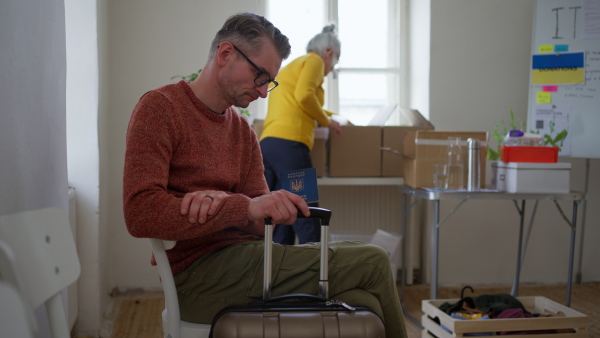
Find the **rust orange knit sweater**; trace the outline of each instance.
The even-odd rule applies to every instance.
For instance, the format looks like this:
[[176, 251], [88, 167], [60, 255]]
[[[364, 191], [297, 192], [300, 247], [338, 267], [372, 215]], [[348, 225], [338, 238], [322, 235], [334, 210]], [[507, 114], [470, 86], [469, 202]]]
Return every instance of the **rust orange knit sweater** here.
[[[237, 243], [262, 239], [264, 235], [264, 223], [248, 221], [248, 208], [250, 199], [268, 193], [268, 188], [264, 179], [261, 151], [254, 132], [243, 118], [231, 107], [222, 115], [215, 114], [202, 104], [185, 81], [175, 84], [167, 85], [148, 92], [141, 97], [132, 114], [127, 133], [123, 183], [124, 218], [129, 232], [134, 237], [176, 240], [178, 245], [167, 252], [174, 275], [181, 272], [199, 257], [211, 251]], [[216, 213], [203, 224], [190, 224], [187, 215], [180, 215], [180, 203], [185, 193], [199, 190], [217, 190], [227, 192], [230, 196], [224, 199]], [[153, 257], [151, 264], [156, 264]]]

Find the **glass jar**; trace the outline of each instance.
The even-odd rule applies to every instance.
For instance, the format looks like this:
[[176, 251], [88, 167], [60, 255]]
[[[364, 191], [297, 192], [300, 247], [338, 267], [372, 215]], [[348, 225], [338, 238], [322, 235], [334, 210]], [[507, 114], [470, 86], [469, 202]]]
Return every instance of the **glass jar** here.
[[448, 144], [446, 152], [447, 158], [446, 163], [448, 166], [448, 189], [456, 190], [464, 188], [464, 160], [462, 148], [461, 143], [461, 138], [457, 137], [448, 137]]

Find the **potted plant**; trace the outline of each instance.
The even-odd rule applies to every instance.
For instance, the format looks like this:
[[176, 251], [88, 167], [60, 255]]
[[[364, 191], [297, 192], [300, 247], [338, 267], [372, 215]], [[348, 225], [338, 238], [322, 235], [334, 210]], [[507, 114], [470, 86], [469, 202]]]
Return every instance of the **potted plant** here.
[[495, 125], [492, 137], [496, 140], [497, 144], [494, 150], [490, 144], [488, 145], [487, 152], [487, 156], [488, 160], [492, 161], [496, 161], [500, 160], [501, 156], [501, 149], [503, 142], [504, 138], [510, 130], [519, 130], [523, 131], [524, 127], [524, 122], [520, 119], [518, 119], [518, 126], [515, 120], [515, 115], [511, 106], [510, 109], [510, 128], [508, 130], [504, 120], [501, 120], [500, 124]]
[[[490, 144], [488, 144], [487, 157], [491, 165], [491, 169], [492, 175], [490, 184], [492, 189], [504, 190], [504, 176], [503, 167], [498, 165], [502, 157], [502, 146], [505, 138], [509, 131], [514, 130], [524, 131], [524, 122], [520, 119], [516, 119], [512, 107], [510, 107], [510, 122], [508, 126], [510, 129], [507, 128], [504, 120], [495, 126], [492, 137], [497, 143], [495, 148]], [[553, 119], [549, 124], [550, 134], [542, 134], [542, 146], [556, 147], [560, 152], [569, 131], [565, 129], [560, 132], [555, 134], [555, 122]], [[531, 131], [531, 133], [540, 134], [540, 130], [536, 131]]]
[[[510, 125], [508, 130], [503, 119], [500, 123], [496, 125], [492, 134], [493, 139], [498, 143], [494, 149], [489, 143], [487, 151], [487, 159], [491, 161], [497, 161], [501, 159], [502, 155], [501, 151], [504, 139], [510, 130], [519, 130], [524, 132], [524, 122], [520, 119], [516, 119], [512, 107], [510, 107]], [[560, 132], [555, 134], [555, 120], [551, 120], [549, 123], [550, 134], [542, 134], [542, 145], [545, 146], [556, 147], [561, 152], [563, 144], [569, 132], [565, 129]], [[540, 131], [532, 131], [529, 133], [540, 134]]]

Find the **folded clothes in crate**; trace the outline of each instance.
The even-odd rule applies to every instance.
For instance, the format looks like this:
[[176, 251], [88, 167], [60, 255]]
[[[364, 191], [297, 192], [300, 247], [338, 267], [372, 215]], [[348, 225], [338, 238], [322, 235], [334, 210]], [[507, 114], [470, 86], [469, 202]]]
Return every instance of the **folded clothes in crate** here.
[[[473, 297], [462, 297], [458, 299], [434, 300], [422, 300], [422, 306], [423, 314], [421, 322], [423, 326], [423, 337], [453, 338], [467, 336], [511, 335], [513, 337], [522, 337], [555, 335], [565, 338], [577, 338], [590, 337], [586, 329], [589, 321], [586, 315], [544, 297], [514, 297], [504, 294], [484, 295]], [[496, 313], [493, 318], [486, 313]], [[495, 312], [503, 308], [506, 308], [499, 312]]]
[[[522, 309], [509, 309], [502, 312], [496, 317], [497, 319], [520, 318], [528, 318], [544, 316], [549, 316], [542, 314], [530, 314]], [[572, 329], [557, 330], [555, 329], [550, 329], [548, 330], [536, 330], [514, 331], [502, 331], [498, 334], [501, 335], [527, 334], [544, 334], [567, 333], [571, 333], [576, 332]]]
[[520, 309], [528, 313], [529, 313], [518, 299], [509, 294], [485, 294], [479, 296], [463, 297], [457, 302], [453, 303], [445, 302], [439, 308], [449, 315], [456, 312], [479, 313], [487, 314], [492, 318], [497, 317], [502, 312], [509, 309]]
[[[465, 336], [493, 336], [496, 334], [493, 332], [476, 332], [472, 333], [466, 333]], [[461, 314], [457, 313], [451, 313], [451, 318], [459, 320], [470, 320]], [[475, 319], [470, 319], [473, 320], [488, 320], [491, 318], [487, 315], [483, 316], [480, 316], [482, 317]], [[445, 329], [448, 333], [452, 333], [452, 330], [440, 324], [441, 327]]]

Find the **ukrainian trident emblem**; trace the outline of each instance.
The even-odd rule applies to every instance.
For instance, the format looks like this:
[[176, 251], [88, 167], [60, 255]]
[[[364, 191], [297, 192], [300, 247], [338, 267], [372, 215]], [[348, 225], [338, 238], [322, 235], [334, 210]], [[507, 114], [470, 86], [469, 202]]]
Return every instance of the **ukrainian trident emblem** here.
[[293, 192], [299, 192], [303, 190], [304, 188], [304, 183], [303, 179], [297, 179], [289, 181], [291, 186], [290, 189]]

